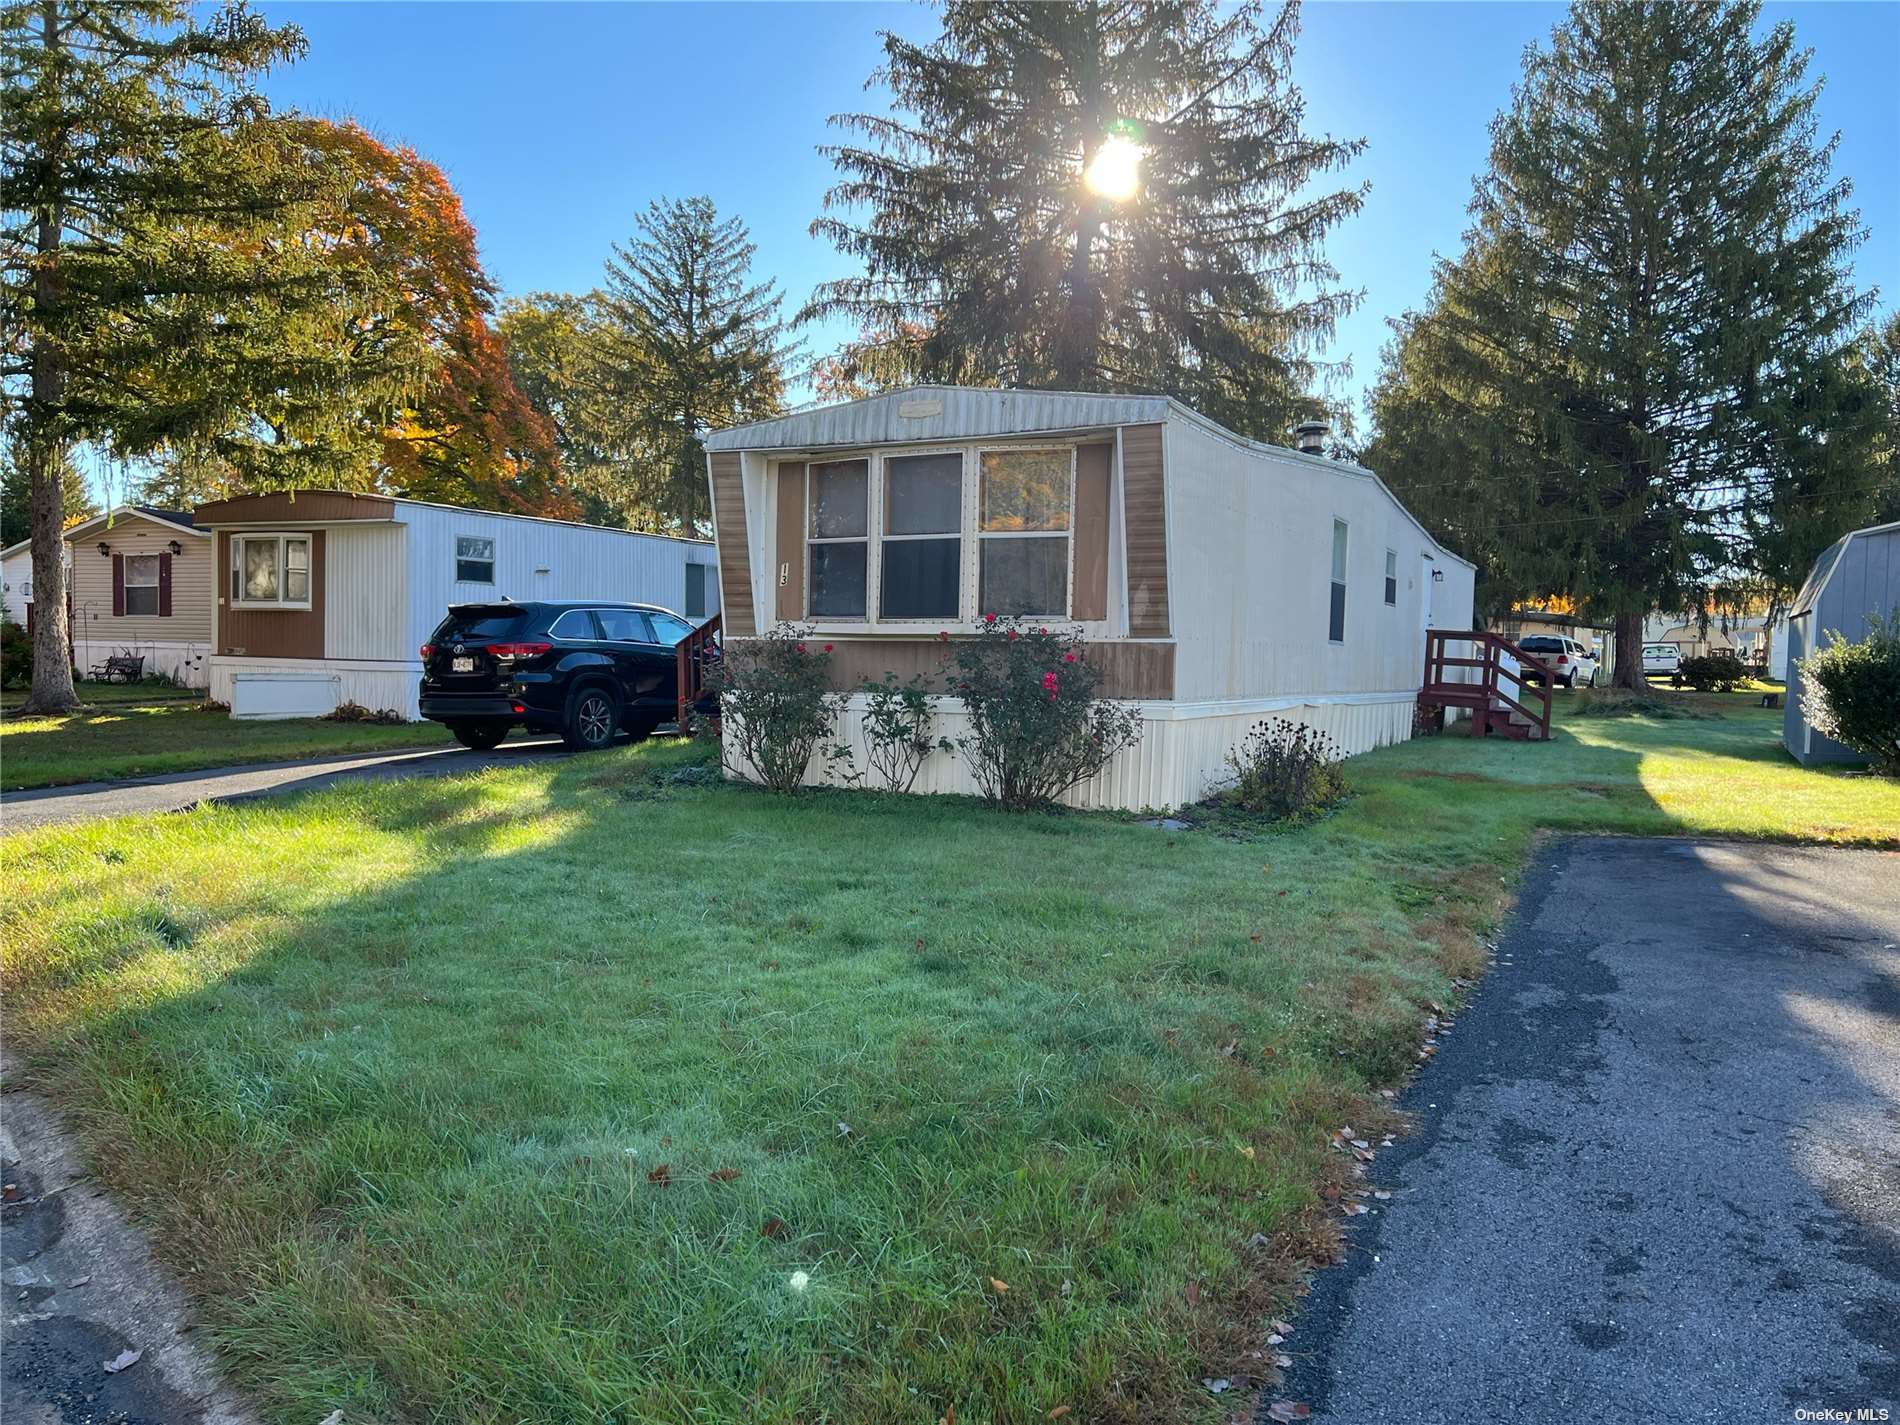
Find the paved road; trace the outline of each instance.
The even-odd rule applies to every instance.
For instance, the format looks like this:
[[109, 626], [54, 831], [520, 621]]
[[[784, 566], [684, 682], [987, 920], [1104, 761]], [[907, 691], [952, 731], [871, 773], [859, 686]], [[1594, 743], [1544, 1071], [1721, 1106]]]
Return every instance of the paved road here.
[[517, 737], [491, 752], [479, 753], [455, 746], [381, 754], [332, 757], [181, 772], [114, 782], [99, 782], [33, 791], [8, 792], [0, 800], [0, 833], [12, 833], [58, 822], [180, 810], [206, 801], [227, 801], [310, 789], [343, 781], [382, 780], [461, 773], [567, 754], [558, 738]]
[[1780, 1422], [1819, 1408], [1900, 1421], [1900, 854], [1581, 838], [1545, 848], [1500, 948], [1500, 963], [1401, 1104], [1421, 1114], [1420, 1131], [1382, 1154], [1369, 1175], [1395, 1197], [1359, 1222], [1345, 1264], [1321, 1274], [1291, 1342], [1303, 1350], [1281, 1394], [1311, 1404], [1315, 1419], [1364, 1425], [1483, 1421], [1567, 1425], [1582, 1421]]
[[[0, 1417], [10, 1425], [252, 1425], [248, 1409], [222, 1387], [209, 1356], [190, 1332], [190, 1313], [183, 1294], [153, 1260], [144, 1239], [82, 1172], [79, 1156], [45, 1105], [30, 1093], [10, 1092], [5, 1095], [5, 1127], [0, 1129], [0, 1162], [10, 1194], [0, 1208], [0, 1282], [4, 1283], [5, 1350], [0, 1355]], [[115, 1373], [104, 1368], [131, 1351], [139, 1357]]]

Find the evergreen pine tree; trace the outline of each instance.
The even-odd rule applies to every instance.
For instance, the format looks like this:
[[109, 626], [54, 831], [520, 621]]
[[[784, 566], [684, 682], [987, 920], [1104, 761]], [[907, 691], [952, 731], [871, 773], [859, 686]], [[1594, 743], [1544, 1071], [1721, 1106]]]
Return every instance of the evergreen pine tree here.
[[124, 456], [143, 454], [181, 435], [212, 429], [264, 390], [323, 396], [337, 386], [333, 360], [297, 353], [283, 333], [298, 311], [333, 306], [338, 296], [321, 281], [322, 253], [281, 244], [269, 247], [233, 240], [264, 218], [275, 221], [323, 178], [281, 163], [276, 126], [249, 82], [271, 65], [299, 56], [304, 42], [294, 27], [271, 28], [239, 0], [201, 18], [185, 0], [34, 0], [0, 6], [0, 121], [8, 161], [0, 171], [0, 263], [5, 264], [5, 379], [12, 409], [8, 433], [31, 472], [31, 515], [36, 605], [32, 710], [57, 713], [74, 705], [60, 548], [62, 473], [75, 443], [94, 441]]
[[[1309, 136], [1291, 70], [1299, 7], [1286, 2], [1263, 24], [1259, 0], [1228, 8], [1203, 0], [1039, 4], [1026, 0], [949, 0], [940, 38], [923, 46], [886, 33], [884, 67], [895, 115], [841, 115], [832, 121], [863, 140], [826, 149], [841, 174], [812, 230], [864, 262], [865, 274], [821, 286], [800, 318], [846, 317], [865, 333], [890, 333], [907, 348], [894, 364], [936, 381], [1088, 390], [1169, 392], [1246, 434], [1279, 440], [1305, 414], [1321, 374], [1313, 353], [1353, 303], [1321, 251], [1328, 231], [1360, 207], [1364, 189], [1325, 190], [1323, 180], [1358, 153], [1364, 141]], [[1113, 160], [1122, 183], [1084, 180]], [[876, 367], [859, 344], [853, 364]]]
[[1380, 434], [1373, 457], [1404, 496], [1464, 527], [1510, 587], [1568, 593], [1616, 629], [1616, 685], [1641, 687], [1641, 622], [1649, 610], [1704, 607], [1713, 587], [1794, 563], [1778, 532], [1852, 520], [1870, 498], [1866, 459], [1873, 427], [1864, 385], [1844, 373], [1845, 353], [1869, 300], [1851, 290], [1846, 261], [1863, 234], [1831, 167], [1834, 143], [1817, 138], [1808, 62], [1786, 21], [1755, 39], [1758, 3], [1575, 3], [1546, 48], [1531, 48], [1511, 106], [1494, 124], [1490, 170], [1477, 181], [1465, 254], [1441, 265], [1429, 309], [1403, 323], [1374, 400]]
[[610, 425], [604, 433], [609, 455], [626, 473], [621, 498], [660, 527], [690, 534], [710, 523], [711, 512], [702, 431], [767, 416], [783, 408], [784, 365], [791, 353], [780, 311], [782, 299], [772, 282], [750, 283], [750, 264], [756, 248], [739, 218], [720, 219], [709, 197], [654, 202], [637, 219], [633, 241], [616, 247], [606, 266], [590, 385]]

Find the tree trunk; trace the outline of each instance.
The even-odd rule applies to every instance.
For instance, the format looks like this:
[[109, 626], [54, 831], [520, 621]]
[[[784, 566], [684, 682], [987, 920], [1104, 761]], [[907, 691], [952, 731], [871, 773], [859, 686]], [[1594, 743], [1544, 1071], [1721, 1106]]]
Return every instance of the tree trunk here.
[[[66, 382], [65, 358], [46, 334], [45, 316], [59, 300], [54, 259], [63, 235], [63, 204], [56, 198], [38, 211], [35, 242], [39, 257], [33, 275], [34, 299], [41, 328], [30, 337], [31, 397], [23, 426], [30, 476], [30, 529], [35, 611], [32, 687], [22, 711], [30, 713], [64, 713], [78, 704], [72, 677], [66, 579], [63, 565], [64, 445], [50, 434], [63, 406]], [[48, 2], [42, 6], [42, 34], [50, 52], [61, 45], [56, 6]]]
[[1649, 687], [1643, 668], [1643, 642], [1644, 616], [1639, 613], [1617, 613], [1613, 619], [1614, 663], [1612, 687], [1634, 691], [1646, 691]]

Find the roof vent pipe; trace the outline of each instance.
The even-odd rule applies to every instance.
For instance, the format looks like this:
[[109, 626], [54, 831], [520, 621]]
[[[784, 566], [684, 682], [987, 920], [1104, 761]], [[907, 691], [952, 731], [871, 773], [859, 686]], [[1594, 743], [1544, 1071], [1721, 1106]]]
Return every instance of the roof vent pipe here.
[[1297, 449], [1302, 453], [1319, 455], [1323, 453], [1325, 441], [1330, 432], [1330, 427], [1325, 421], [1310, 419], [1299, 424], [1295, 431]]

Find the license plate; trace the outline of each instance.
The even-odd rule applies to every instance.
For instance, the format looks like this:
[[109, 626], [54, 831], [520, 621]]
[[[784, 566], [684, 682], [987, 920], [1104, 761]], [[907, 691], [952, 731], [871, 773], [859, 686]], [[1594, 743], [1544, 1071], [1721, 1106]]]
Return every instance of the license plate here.
[[452, 662], [452, 671], [459, 673], [473, 672], [475, 668], [475, 661], [473, 657], [453, 657]]

